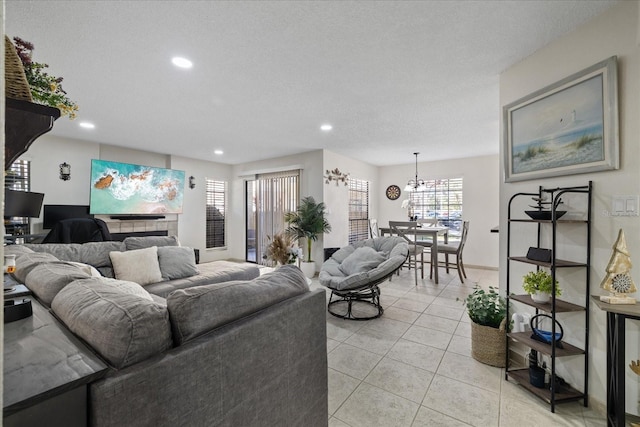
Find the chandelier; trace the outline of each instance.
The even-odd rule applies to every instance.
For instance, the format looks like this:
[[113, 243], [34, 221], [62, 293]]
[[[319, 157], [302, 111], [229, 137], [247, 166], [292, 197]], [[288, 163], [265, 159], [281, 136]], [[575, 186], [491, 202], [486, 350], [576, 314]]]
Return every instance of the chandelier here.
[[404, 190], [404, 191], [409, 192], [425, 191], [427, 189], [424, 180], [418, 178], [418, 152], [413, 152], [416, 158], [415, 163], [416, 161], [415, 174], [415, 180], [413, 179], [409, 180]]

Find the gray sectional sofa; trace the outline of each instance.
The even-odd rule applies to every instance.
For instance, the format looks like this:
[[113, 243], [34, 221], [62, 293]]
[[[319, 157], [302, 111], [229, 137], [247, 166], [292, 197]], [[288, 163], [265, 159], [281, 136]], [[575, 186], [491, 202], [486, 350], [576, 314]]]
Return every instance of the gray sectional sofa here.
[[[251, 269], [236, 271], [231, 263], [220, 263], [217, 270], [204, 264], [197, 264], [198, 273], [187, 278], [169, 279], [183, 268], [187, 274], [192, 265], [183, 266], [187, 251], [171, 253], [159, 273], [166, 279], [144, 285], [119, 277], [119, 273], [138, 274], [145, 280], [154, 280], [159, 272], [128, 271], [116, 262], [110, 265], [104, 257], [105, 252], [133, 252], [134, 265], [141, 266], [139, 256], [148, 258], [148, 252], [155, 253], [159, 264], [162, 256], [158, 246], [162, 241], [128, 241], [123, 249], [115, 242], [99, 242], [80, 245], [25, 245], [5, 247], [5, 254], [16, 254], [16, 279], [31, 289], [36, 297], [72, 332], [88, 344], [110, 367], [106, 376], [89, 385], [89, 425], [96, 426], [326, 426], [328, 417], [325, 295], [323, 291], [310, 291], [304, 276], [296, 266], [283, 266], [273, 272], [260, 276]], [[116, 277], [99, 276], [92, 268]]]

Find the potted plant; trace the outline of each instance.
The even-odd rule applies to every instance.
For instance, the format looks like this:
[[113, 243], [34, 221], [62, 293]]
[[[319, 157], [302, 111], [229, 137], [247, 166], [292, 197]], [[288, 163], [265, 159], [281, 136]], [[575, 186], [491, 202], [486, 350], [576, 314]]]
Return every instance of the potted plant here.
[[[540, 303], [548, 303], [554, 288], [551, 274], [544, 270], [539, 270], [537, 271], [532, 271], [523, 277], [523, 290], [532, 296], [533, 301]], [[561, 296], [561, 290], [556, 279], [555, 284], [555, 296]]]
[[286, 232], [295, 239], [306, 239], [307, 245], [306, 256], [299, 266], [308, 278], [312, 278], [315, 274], [315, 263], [312, 259], [312, 241], [317, 240], [319, 235], [331, 231], [331, 227], [325, 216], [325, 206], [323, 202], [317, 203], [312, 196], [307, 196], [302, 199], [300, 204], [295, 212], [289, 212], [285, 214], [285, 221], [288, 225]]
[[487, 291], [476, 286], [472, 294], [468, 295], [464, 302], [471, 321], [471, 335], [472, 357], [480, 362], [499, 367], [505, 367], [506, 357], [506, 300], [499, 295], [495, 288], [491, 287]]

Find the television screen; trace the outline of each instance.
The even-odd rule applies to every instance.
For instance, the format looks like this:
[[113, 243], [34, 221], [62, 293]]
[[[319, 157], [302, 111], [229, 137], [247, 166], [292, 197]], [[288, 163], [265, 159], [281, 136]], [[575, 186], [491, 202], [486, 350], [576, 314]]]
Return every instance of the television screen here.
[[136, 215], [182, 213], [183, 200], [185, 181], [185, 172], [183, 171], [108, 161], [93, 159], [91, 167], [90, 214], [132, 214]]
[[43, 229], [50, 229], [54, 227], [56, 223], [62, 220], [76, 218], [93, 218], [93, 215], [89, 214], [89, 205], [43, 205]]
[[32, 217], [36, 218], [40, 216], [40, 212], [42, 205], [44, 194], [40, 193], [20, 191], [5, 189], [5, 200], [4, 217]]

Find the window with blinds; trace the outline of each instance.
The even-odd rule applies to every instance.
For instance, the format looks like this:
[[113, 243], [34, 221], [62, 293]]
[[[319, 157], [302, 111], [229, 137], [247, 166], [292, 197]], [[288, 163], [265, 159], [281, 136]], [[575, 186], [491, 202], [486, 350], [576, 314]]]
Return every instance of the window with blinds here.
[[226, 246], [225, 226], [226, 210], [226, 182], [206, 178], [206, 248], [221, 248]]
[[30, 191], [30, 162], [25, 160], [16, 160], [5, 173], [5, 188], [18, 191]]
[[437, 218], [439, 223], [450, 228], [452, 234], [454, 235], [461, 230], [462, 219], [463, 187], [463, 177], [458, 178], [440, 179], [425, 180], [427, 191], [415, 192], [410, 193], [410, 200], [414, 203], [413, 212], [419, 218]]
[[361, 240], [366, 240], [369, 236], [369, 181], [351, 178], [349, 180], [349, 244]]

